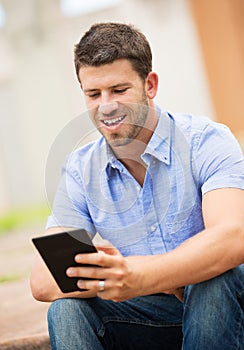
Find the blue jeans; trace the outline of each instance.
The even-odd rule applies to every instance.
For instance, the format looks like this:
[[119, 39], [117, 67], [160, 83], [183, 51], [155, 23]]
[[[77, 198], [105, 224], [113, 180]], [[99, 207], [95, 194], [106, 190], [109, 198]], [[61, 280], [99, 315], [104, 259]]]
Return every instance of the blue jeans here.
[[162, 294], [152, 295], [135, 298], [124, 302], [116, 303], [98, 298], [86, 299], [59, 299], [52, 303], [48, 312], [48, 321], [51, 346], [53, 350], [100, 350], [104, 349], [113, 350], [149, 350], [181, 350], [244, 350], [244, 266], [240, 266], [208, 281], [185, 287], [184, 305], [173, 296]]

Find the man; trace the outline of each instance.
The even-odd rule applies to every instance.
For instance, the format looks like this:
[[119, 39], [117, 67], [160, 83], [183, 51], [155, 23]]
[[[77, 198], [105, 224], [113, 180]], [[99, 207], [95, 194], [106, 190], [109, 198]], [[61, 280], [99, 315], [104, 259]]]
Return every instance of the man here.
[[50, 339], [53, 349], [182, 349], [189, 350], [244, 349], [244, 266], [244, 183], [244, 159], [239, 146], [227, 127], [205, 118], [188, 115], [174, 115], [159, 108], [154, 102], [158, 87], [158, 76], [152, 69], [152, 59], [150, 47], [144, 35], [132, 26], [118, 23], [100, 23], [92, 26], [83, 36], [75, 48], [75, 68], [91, 119], [102, 135], [100, 139], [73, 152], [66, 163], [54, 203], [52, 216], [48, 220], [48, 233], [60, 232], [62, 228], [86, 228], [93, 236], [97, 233], [110, 244], [98, 247], [99, 253], [77, 254], [76, 261], [81, 264], [96, 265], [98, 267], [70, 267], [67, 271], [68, 277], [79, 277], [78, 287], [88, 290], [64, 294], [59, 289], [41, 259], [37, 258], [31, 277], [31, 286], [34, 297], [39, 300], [52, 302], [48, 315]]

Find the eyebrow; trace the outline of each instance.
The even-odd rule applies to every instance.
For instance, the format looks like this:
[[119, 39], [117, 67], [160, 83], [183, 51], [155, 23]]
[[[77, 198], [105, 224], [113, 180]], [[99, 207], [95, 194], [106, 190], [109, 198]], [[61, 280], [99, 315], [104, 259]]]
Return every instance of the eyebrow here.
[[[124, 82], [126, 83], [121, 83], [114, 85], [108, 88], [113, 89], [120, 87], [122, 87], [130, 85], [130, 83], [128, 82]], [[84, 89], [83, 92], [85, 93], [97, 91], [100, 89]]]

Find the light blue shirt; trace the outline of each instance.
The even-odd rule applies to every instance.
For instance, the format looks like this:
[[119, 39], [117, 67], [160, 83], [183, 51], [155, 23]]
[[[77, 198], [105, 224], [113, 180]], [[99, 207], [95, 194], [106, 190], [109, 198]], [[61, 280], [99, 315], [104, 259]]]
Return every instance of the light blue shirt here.
[[244, 158], [239, 145], [228, 128], [205, 117], [197, 117], [190, 115], [174, 114], [158, 109], [158, 123], [154, 134], [141, 157], [147, 166], [146, 176], [142, 187], [114, 155], [103, 137], [96, 141], [88, 144], [73, 152], [68, 159], [63, 169], [60, 183], [54, 201], [52, 214], [48, 220], [47, 227], [61, 226], [68, 227], [84, 228], [94, 235], [97, 231], [105, 239], [109, 241], [119, 249], [123, 255], [141, 255], [160, 254], [172, 250], [190, 237], [205, 229], [202, 214], [202, 197], [206, 192], [220, 188], [237, 188], [244, 189]]

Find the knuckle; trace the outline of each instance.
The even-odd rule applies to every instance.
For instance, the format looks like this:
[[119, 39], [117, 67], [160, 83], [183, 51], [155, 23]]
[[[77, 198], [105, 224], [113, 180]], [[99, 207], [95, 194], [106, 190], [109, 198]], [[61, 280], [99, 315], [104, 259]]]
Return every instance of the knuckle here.
[[124, 280], [125, 276], [126, 276], [125, 271], [120, 269], [116, 269], [114, 272], [114, 277], [115, 279], [120, 281]]
[[124, 257], [119, 255], [118, 257], [117, 255], [118, 262], [120, 266], [125, 267], [126, 264], [125, 261]]
[[116, 285], [116, 288], [119, 290], [123, 289], [125, 285], [123, 282], [124, 281], [118, 281]]
[[99, 279], [99, 274], [97, 268], [89, 268], [89, 277], [93, 279]]
[[105, 264], [105, 255], [100, 253], [98, 253], [97, 261], [98, 265], [104, 266]]

